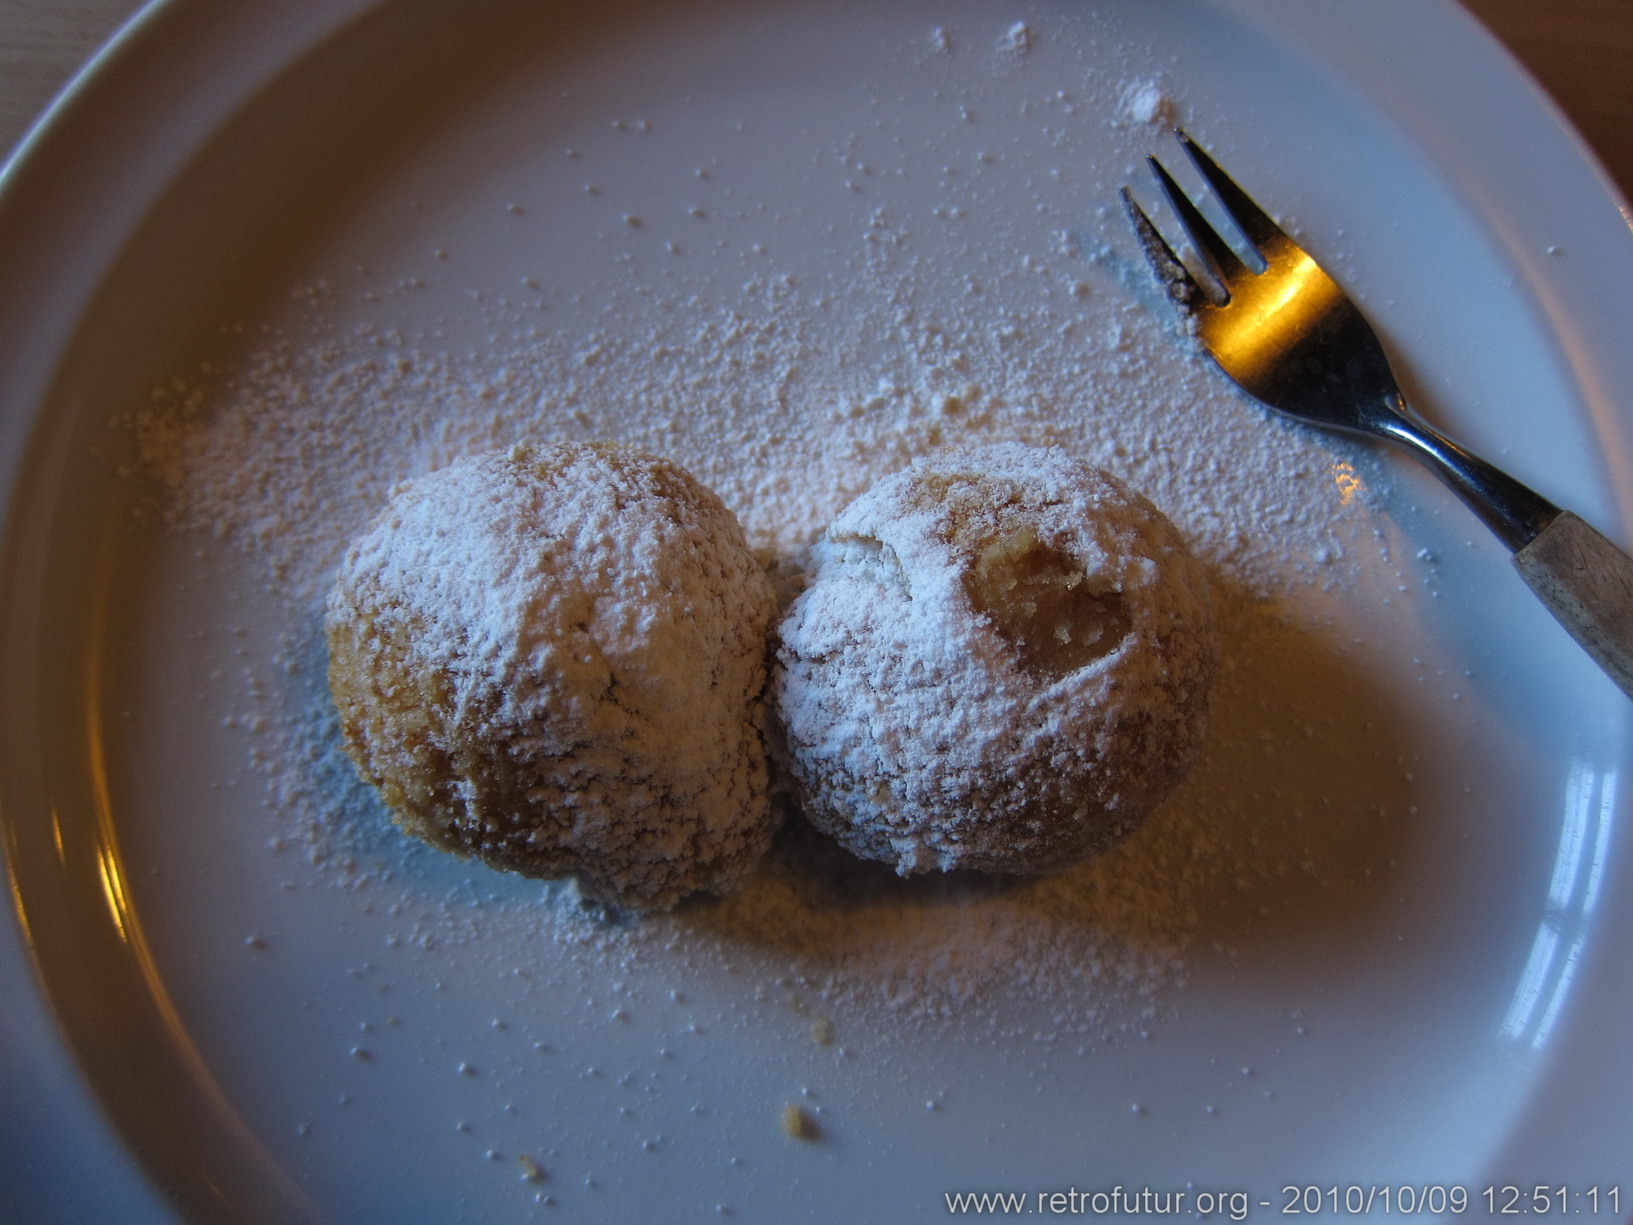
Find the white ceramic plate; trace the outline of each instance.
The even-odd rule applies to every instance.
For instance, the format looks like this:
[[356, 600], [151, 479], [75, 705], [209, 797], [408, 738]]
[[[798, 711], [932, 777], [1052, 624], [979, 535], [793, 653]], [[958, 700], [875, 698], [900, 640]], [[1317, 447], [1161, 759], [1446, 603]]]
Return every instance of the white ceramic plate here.
[[[911, 314], [990, 277], [995, 318], [1023, 308], [1033, 271], [1074, 273], [1154, 351], [1174, 340], [1105, 266], [1129, 255], [1111, 193], [1163, 139], [1127, 93], [1151, 85], [1258, 195], [1286, 215], [1368, 304], [1427, 412], [1539, 489], [1627, 539], [1633, 354], [1623, 342], [1633, 250], [1613, 193], [1543, 100], [1464, 14], [1425, 0], [1222, 0], [574, 7], [293, 1], [250, 7], [175, 0], [149, 9], [11, 165], [0, 204], [0, 444], [7, 486], [0, 772], [10, 906], [0, 936], [0, 1205], [26, 1221], [584, 1219], [900, 1220], [947, 1213], [947, 1192], [1023, 1192], [1033, 1211], [1110, 1203], [1036, 1196], [1149, 1188], [1175, 1207], [1384, 1215], [1547, 1207], [1611, 1221], [1633, 1209], [1626, 938], [1633, 915], [1626, 823], [1627, 704], [1531, 602], [1496, 547], [1432, 481], [1359, 450], [1382, 551], [1353, 554], [1354, 580], [1292, 588], [1285, 614], [1313, 625], [1308, 668], [1235, 681], [1232, 736], [1289, 737], [1232, 836], [1270, 844], [1242, 908], [1203, 887], [1181, 973], [1145, 963], [1090, 1027], [1098, 986], [983, 999], [949, 1021], [826, 997], [764, 950], [567, 939], [535, 888], [415, 851], [387, 832], [302, 822], [262, 799], [265, 696], [289, 692], [290, 604], [269, 556], [154, 522], [122, 420], [205, 358], [264, 390], [257, 344], [360, 344], [358, 326], [437, 340], [466, 391], [521, 342], [571, 335], [617, 346], [658, 334], [650, 302], [701, 304], [768, 327], [800, 311], [804, 388], [867, 386], [888, 345], [823, 354], [821, 318], [866, 318], [884, 284]], [[821, 1138], [791, 1140], [778, 1124], [787, 1101], [810, 1111]], [[813, 1041], [812, 1011], [834, 1024], [837, 1043]]]

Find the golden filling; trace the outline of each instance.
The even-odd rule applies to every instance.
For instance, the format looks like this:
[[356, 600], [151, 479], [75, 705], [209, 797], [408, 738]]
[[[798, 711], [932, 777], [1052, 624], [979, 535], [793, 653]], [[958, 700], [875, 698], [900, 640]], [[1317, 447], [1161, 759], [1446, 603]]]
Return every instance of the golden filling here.
[[1042, 543], [1029, 528], [991, 540], [977, 553], [963, 577], [964, 588], [978, 612], [986, 616], [998, 634], [1015, 648], [1026, 671], [1045, 677], [1064, 676], [1113, 652], [1131, 629], [1120, 593], [1092, 591], [1081, 567], [1070, 554]]

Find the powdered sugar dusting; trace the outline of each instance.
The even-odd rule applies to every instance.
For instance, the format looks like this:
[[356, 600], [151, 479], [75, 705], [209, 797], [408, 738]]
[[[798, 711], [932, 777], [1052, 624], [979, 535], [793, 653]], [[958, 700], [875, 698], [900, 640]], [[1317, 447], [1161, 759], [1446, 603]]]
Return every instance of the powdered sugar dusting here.
[[[728, 961], [865, 1015], [1003, 1029], [1028, 1023], [1003, 1008], [1003, 991], [1020, 988], [1079, 1035], [1118, 1030], [1181, 980], [1202, 912], [1288, 872], [1245, 837], [1282, 750], [1321, 709], [1313, 698], [1265, 716], [1259, 704], [1271, 681], [1304, 666], [1313, 605], [1373, 540], [1368, 500], [1333, 480], [1345, 446], [1267, 419], [1189, 350], [1138, 269], [1116, 213], [1101, 207], [1148, 136], [1127, 121], [1172, 100], [1129, 99], [1129, 79], [1087, 79], [1069, 39], [1032, 21], [928, 29], [901, 51], [902, 96], [874, 90], [837, 129], [812, 137], [785, 197], [750, 157], [783, 164], [789, 155], [747, 115], [727, 113], [701, 137], [694, 112], [600, 115], [564, 139], [559, 200], [521, 176], [494, 189], [480, 225], [540, 226], [516, 247], [531, 260], [546, 238], [577, 243], [588, 270], [551, 278], [461, 265], [459, 232], [423, 243], [458, 310], [432, 317], [413, 310], [412, 274], [385, 291], [380, 277], [326, 268], [224, 367], [176, 378], [135, 415], [143, 471], [160, 488], [162, 512], [177, 529], [227, 540], [287, 600], [286, 635], [268, 651], [280, 664], [237, 710], [282, 826], [284, 854], [306, 853], [320, 881], [397, 889], [406, 940], [477, 941], [495, 927], [533, 931], [588, 967]], [[342, 755], [325, 686], [319, 609], [343, 554], [399, 482], [495, 447], [608, 438], [674, 459], [721, 495], [788, 599], [803, 585], [811, 545], [840, 509], [882, 478], [941, 448], [1007, 442], [1055, 446], [1124, 480], [1167, 513], [1210, 575], [1224, 654], [1214, 726], [1195, 774], [1143, 830], [1095, 862], [1041, 880], [901, 882], [794, 829], [741, 891], [626, 927], [584, 920], [569, 889], [466, 911], [420, 880], [423, 857], [396, 837]], [[905, 140], [908, 113], [936, 139]]]
[[839, 515], [813, 553], [814, 573], [781, 625], [773, 695], [788, 767], [809, 820], [859, 855], [894, 864], [902, 874], [959, 868], [1023, 873], [1059, 869], [1102, 851], [1145, 818], [1194, 760], [1200, 746], [1216, 652], [1205, 576], [1161, 514], [1104, 473], [1068, 458], [1061, 449], [1009, 446], [941, 452], [880, 483]]
[[326, 609], [330, 685], [349, 752], [407, 829], [442, 848], [536, 877], [576, 872], [599, 893], [633, 907], [669, 906], [695, 890], [722, 887], [747, 871], [765, 851], [772, 829], [762, 728], [765, 634], [775, 608], [773, 593], [729, 512], [683, 471], [655, 457], [604, 445], [536, 449], [520, 445], [456, 462], [395, 490], [389, 504], [347, 554]]
[[1122, 97], [1124, 116], [1133, 123], [1172, 125], [1178, 117], [1178, 107], [1155, 79], [1132, 82], [1125, 90]]

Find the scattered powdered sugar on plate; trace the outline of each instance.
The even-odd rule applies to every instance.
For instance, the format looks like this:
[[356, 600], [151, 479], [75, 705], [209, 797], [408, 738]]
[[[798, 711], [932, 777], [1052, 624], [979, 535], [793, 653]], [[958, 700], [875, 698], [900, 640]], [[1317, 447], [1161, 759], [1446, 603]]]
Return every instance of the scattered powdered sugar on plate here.
[[1156, 80], [1143, 80], [1131, 83], [1125, 90], [1122, 97], [1124, 116], [1133, 123], [1173, 125], [1178, 115], [1177, 106]]
[[[1051, 245], [1007, 249], [988, 231], [963, 235], [963, 204], [861, 206], [861, 225], [833, 236], [832, 276], [812, 279], [753, 249], [730, 266], [735, 282], [652, 278], [635, 291], [609, 274], [601, 293], [544, 290], [511, 296], [473, 282], [462, 322], [481, 344], [451, 343], [437, 325], [396, 317], [331, 278], [313, 285], [232, 362], [172, 380], [133, 416], [141, 472], [154, 483], [168, 525], [226, 540], [264, 577], [286, 627], [237, 711], [281, 826], [277, 849], [309, 860], [317, 880], [397, 891], [405, 942], [478, 943], [498, 928], [534, 931], [586, 966], [727, 961], [838, 1008], [975, 1032], [1031, 1031], [1038, 1018], [1010, 1006], [1022, 995], [1061, 1035], [1109, 1034], [1154, 1013], [1197, 941], [1226, 948], [1242, 918], [1301, 875], [1323, 837], [1301, 824], [1309, 811], [1333, 803], [1359, 815], [1386, 801], [1387, 784], [1336, 798], [1321, 794], [1311, 728], [1351, 717], [1323, 700], [1347, 663], [1319, 646], [1322, 595], [1377, 556], [1374, 515], [1342, 443], [1268, 419], [1190, 351], [1150, 291], [1084, 251], [1120, 240], [1120, 217], [1101, 213], [1096, 243], [1059, 228]], [[763, 867], [740, 890], [631, 923], [599, 920], [560, 885], [467, 908], [420, 881], [428, 853], [399, 836], [342, 753], [324, 678], [321, 606], [342, 555], [398, 482], [495, 447], [609, 438], [675, 460], [720, 494], [788, 600], [801, 586], [810, 545], [839, 510], [881, 478], [942, 447], [1012, 441], [1057, 445], [1127, 481], [1171, 518], [1211, 575], [1223, 659], [1203, 761], [1170, 802], [1128, 841], [1085, 866], [1041, 878], [900, 880], [791, 822]], [[1123, 129], [1173, 108], [1156, 84], [1107, 82], [1067, 112], [1054, 88], [1023, 99], [1046, 136], [1067, 120]], [[1016, 91], [1043, 51], [1040, 30], [1013, 22], [996, 31]], [[937, 28], [927, 70], [958, 74], [960, 33]], [[607, 242], [656, 242], [657, 224], [630, 213]], [[884, 180], [891, 168], [844, 152], [845, 174]], [[487, 868], [461, 864], [479, 894]], [[656, 141], [656, 123], [618, 131]]]
[[1016, 22], [1009, 26], [1002, 35], [999, 45], [1002, 52], [1012, 55], [1025, 55], [1031, 50], [1034, 36], [1029, 26], [1023, 22]]

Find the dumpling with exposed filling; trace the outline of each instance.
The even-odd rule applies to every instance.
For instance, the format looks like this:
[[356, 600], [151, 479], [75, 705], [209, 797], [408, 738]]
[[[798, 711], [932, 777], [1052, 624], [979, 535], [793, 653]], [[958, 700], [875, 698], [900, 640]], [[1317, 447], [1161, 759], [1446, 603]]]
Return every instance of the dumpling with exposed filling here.
[[813, 551], [810, 581], [781, 622], [772, 692], [781, 738], [778, 754], [806, 818], [859, 856], [892, 864], [903, 875], [951, 868], [1029, 874], [1059, 869], [1099, 853], [1129, 833], [1167, 796], [1199, 755], [1217, 652], [1207, 574], [1163, 513], [1116, 478], [1060, 449], [1003, 444], [937, 454], [883, 480], [840, 513]]

